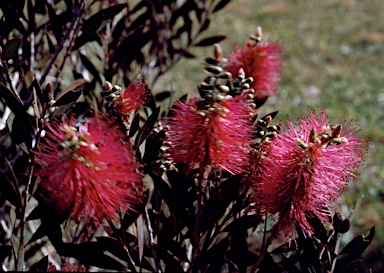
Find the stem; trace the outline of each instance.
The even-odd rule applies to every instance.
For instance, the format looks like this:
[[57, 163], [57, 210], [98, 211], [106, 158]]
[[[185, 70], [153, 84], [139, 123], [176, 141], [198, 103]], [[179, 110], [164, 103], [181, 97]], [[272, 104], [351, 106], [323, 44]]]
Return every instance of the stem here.
[[153, 237], [153, 230], [151, 224], [149, 215], [148, 211], [148, 207], [146, 205], [145, 210], [145, 218], [149, 235], [149, 241], [152, 255], [154, 259], [156, 267], [156, 272], [160, 272], [159, 268], [159, 264], [156, 257], [156, 252], [154, 248], [153, 247], [154, 240]]
[[49, 73], [51, 70], [53, 65], [58, 57], [64, 46], [64, 45], [73, 29], [76, 22], [81, 15], [82, 6], [83, 6], [85, 0], [80, 0], [75, 10], [73, 19], [72, 20], [70, 25], [67, 30], [65, 35], [62, 38], [60, 43], [55, 52], [55, 53], [47, 66], [40, 79], [39, 82], [40, 85], [44, 82], [46, 77]]
[[200, 241], [201, 237], [199, 228], [203, 205], [204, 197], [203, 193], [202, 186], [206, 179], [204, 178], [201, 180], [199, 179], [196, 190], [196, 197], [197, 201], [195, 209], [195, 228], [193, 238], [193, 247], [191, 263], [188, 272], [198, 272], [198, 259], [200, 252]]
[[252, 268], [250, 272], [254, 273], [259, 268], [260, 264], [263, 260], [267, 251], [269, 246], [271, 243], [273, 239], [273, 232], [266, 240], [267, 226], [267, 213], [265, 216], [264, 228], [263, 235], [262, 247], [261, 248], [259, 257], [256, 263]]
[[336, 265], [338, 249], [339, 249], [341, 234], [339, 232], [335, 231], [334, 237], [335, 239], [334, 246], [335, 244], [334, 252], [332, 256], [332, 264], [331, 268], [330, 273], [333, 273]]

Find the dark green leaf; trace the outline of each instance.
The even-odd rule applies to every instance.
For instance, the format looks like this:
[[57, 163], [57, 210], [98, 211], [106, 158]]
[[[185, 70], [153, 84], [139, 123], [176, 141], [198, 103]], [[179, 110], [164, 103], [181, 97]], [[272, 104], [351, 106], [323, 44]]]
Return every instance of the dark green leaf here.
[[91, 61], [84, 55], [80, 53], [80, 57], [81, 61], [86, 69], [93, 75], [95, 80], [100, 83], [102, 82], [101, 78], [100, 77], [99, 72], [95, 67]]
[[259, 108], [267, 101], [268, 97], [259, 98], [255, 97], [254, 101], [256, 105], [257, 110]]
[[30, 120], [29, 120], [28, 116], [22, 118], [19, 116], [15, 116], [12, 123], [12, 130], [11, 134], [12, 136], [12, 140], [17, 144], [23, 143], [24, 142], [29, 146], [31, 145], [32, 141], [32, 133], [33, 131]]
[[13, 205], [18, 209], [21, 209], [21, 197], [14, 183], [11, 182], [8, 178], [3, 172], [4, 171], [0, 171], [0, 194], [5, 198]]
[[63, 28], [64, 24], [56, 14], [54, 8], [49, 4], [47, 4], [49, 19], [50, 25], [57, 42], [57, 44], [60, 44], [63, 33]]
[[272, 112], [266, 115], [259, 119], [264, 120], [269, 116], [271, 116], [272, 119], [277, 115], [279, 111], [276, 111]]
[[350, 222], [349, 219], [344, 219], [340, 224], [339, 229], [338, 227], [338, 232], [342, 234], [343, 234], [349, 231], [350, 226]]
[[[295, 273], [295, 271], [283, 271], [283, 269], [281, 265], [276, 264], [270, 253], [266, 252], [264, 257], [260, 264], [258, 273], [271, 273], [269, 272], [279, 273], [284, 272]], [[291, 245], [293, 245], [292, 242]]]
[[108, 251], [118, 258], [124, 261], [128, 261], [129, 259], [128, 253], [127, 252], [124, 248], [119, 241], [114, 238], [108, 237], [96, 237], [97, 242], [101, 245], [102, 248]]
[[339, 254], [338, 260], [337, 260], [336, 264], [336, 268], [335, 272], [339, 272], [349, 264], [359, 259], [368, 246], [369, 246], [373, 239], [375, 234], [375, 226], [373, 226], [370, 230], [369, 234], [365, 237], [362, 235], [360, 235], [356, 237], [345, 246]]
[[3, 245], [1, 246], [0, 247], [0, 263], [2, 263], [10, 254], [11, 256], [12, 250], [12, 246], [8, 245]]
[[4, 99], [7, 105], [12, 111], [15, 115], [18, 115], [25, 116], [26, 114], [22, 103], [17, 95], [2, 83], [0, 83], [0, 94]]
[[244, 229], [254, 228], [258, 226], [261, 222], [261, 220], [262, 220], [260, 215], [245, 215], [236, 219], [235, 219], [222, 230], [222, 232], [236, 232], [237, 230]]
[[362, 267], [362, 262], [364, 262], [360, 259], [358, 260], [356, 260], [347, 265], [344, 269], [341, 269], [340, 273], [351, 273], [355, 272], [358, 273], [363, 271], [361, 271]]
[[259, 257], [258, 255], [248, 249], [248, 245], [246, 240], [247, 234], [246, 230], [241, 229], [236, 232], [232, 233], [231, 237], [230, 250], [227, 254], [227, 256], [230, 260], [236, 264], [240, 272], [245, 272], [247, 266], [252, 265], [256, 263]]
[[171, 96], [171, 92], [169, 91], [165, 91], [161, 92], [155, 95], [155, 101], [162, 101]]
[[152, 131], [154, 126], [157, 121], [158, 116], [160, 111], [160, 106], [156, 108], [156, 109], [148, 118], [138, 135], [137, 135], [135, 143], [135, 147], [138, 148], [149, 135]]
[[18, 50], [21, 44], [21, 38], [15, 38], [10, 40], [4, 45], [2, 54], [1, 59], [2, 57], [2, 61], [7, 61], [11, 59], [14, 59], [18, 57]]
[[32, 81], [32, 85], [31, 85], [35, 90], [36, 94], [39, 99], [41, 104], [45, 106], [48, 104], [48, 101], [45, 101], [43, 96], [43, 92], [38, 80], [36, 78]]
[[147, 166], [151, 165], [151, 163], [157, 159], [159, 155], [161, 146], [162, 146], [165, 135], [166, 134], [164, 130], [163, 130], [156, 134], [150, 134], [150, 135], [147, 139], [145, 146], [145, 152], [143, 157], [143, 161]]
[[107, 20], [112, 19], [125, 8], [128, 6], [125, 4], [120, 4], [112, 6], [105, 9], [101, 10], [86, 20], [85, 20], [83, 25], [82, 30], [83, 31], [81, 35], [77, 37], [73, 50], [76, 50], [86, 43], [94, 40], [98, 38], [98, 36], [96, 32], [100, 30], [103, 26], [103, 22]]
[[9, 107], [15, 115], [12, 126], [12, 136], [14, 141], [18, 144], [25, 142], [29, 147], [31, 144], [31, 134], [33, 131], [31, 122], [28, 115], [25, 110], [19, 98], [13, 91], [9, 89], [2, 83], [0, 83], [0, 94], [4, 99]]
[[185, 51], [183, 55], [185, 58], [192, 59], [196, 58], [196, 56], [191, 53], [187, 51]]
[[54, 106], [61, 106], [69, 104], [71, 104], [75, 103], [80, 96], [81, 96], [82, 92], [70, 91], [67, 92], [57, 100], [56, 101], [53, 105]]
[[41, 224], [39, 227], [32, 236], [30, 240], [28, 241], [27, 245], [32, 243], [39, 239], [43, 238], [44, 236], [48, 236], [49, 239], [52, 244], [52, 245], [56, 246], [62, 243], [62, 236], [61, 229], [60, 225], [61, 223], [55, 219], [56, 220], [45, 219]]
[[220, 35], [216, 36], [214, 36], [202, 39], [193, 46], [209, 46], [220, 42], [226, 38], [226, 36]]
[[308, 217], [307, 219], [309, 223], [313, 228], [314, 233], [315, 237], [319, 239], [323, 244], [327, 244], [328, 236], [327, 232], [324, 226], [321, 221], [318, 217]]
[[71, 105], [76, 102], [82, 93], [82, 92], [86, 87], [89, 83], [83, 79], [79, 79], [77, 80], [76, 80], [60, 92], [60, 93], [59, 97], [53, 105], [54, 106], [58, 106]]
[[180, 264], [177, 260], [175, 260], [174, 256], [170, 254], [167, 250], [156, 244], [153, 244], [153, 246], [155, 250], [157, 255], [166, 265], [166, 272], [180, 273], [184, 273], [184, 271]]
[[135, 135], [139, 128], [140, 120], [140, 114], [138, 113], [137, 112], [133, 119], [131, 125], [129, 129], [129, 138], [131, 138]]
[[221, 0], [215, 7], [213, 10], [213, 14], [214, 13], [224, 8], [231, 0]]
[[128, 227], [132, 225], [132, 224], [144, 210], [146, 205], [149, 193], [149, 189], [144, 192], [144, 197], [141, 203], [135, 207], [134, 206], [134, 211], [132, 211], [128, 214], [125, 214], [121, 222], [121, 228], [122, 230], [126, 230]]
[[30, 272], [46, 272], [48, 271], [48, 267], [49, 261], [48, 256], [49, 255], [45, 256], [36, 263], [30, 267]]
[[77, 244], [64, 243], [57, 247], [56, 248], [58, 253], [63, 256], [68, 257], [72, 257], [77, 259], [83, 263], [97, 267], [106, 269], [113, 270], [123, 271], [127, 269], [126, 267], [115, 259], [105, 254], [106, 249], [104, 244], [97, 242], [87, 242], [83, 243]]
[[207, 201], [202, 213], [200, 221], [200, 230], [203, 232], [208, 230], [213, 227], [216, 222], [222, 217], [230, 203], [234, 201], [239, 194], [239, 190], [241, 189], [242, 185], [242, 175], [234, 175], [221, 183], [217, 190], [213, 192], [211, 198]]
[[225, 252], [226, 254], [230, 244], [229, 236], [226, 236], [224, 239], [217, 242], [210, 248], [205, 252], [203, 252], [200, 259], [200, 263], [204, 265], [209, 265], [208, 270], [208, 272], [221, 272], [222, 266], [226, 263]]
[[315, 272], [320, 272], [321, 268], [321, 266], [319, 258], [318, 259], [317, 245], [316, 241], [312, 239], [305, 235], [303, 231], [298, 228], [297, 231], [299, 235], [297, 239], [298, 248], [301, 249], [300, 254], [300, 261], [299, 261], [301, 269], [309, 269], [305, 271], [311, 271], [309, 270], [313, 268]]
[[25, 252], [24, 258], [26, 261], [30, 259], [31, 257], [35, 257], [37, 253], [41, 251], [41, 249], [46, 243], [46, 241], [44, 240], [39, 240], [41, 241], [34, 243], [36, 244], [31, 244], [31, 245]]

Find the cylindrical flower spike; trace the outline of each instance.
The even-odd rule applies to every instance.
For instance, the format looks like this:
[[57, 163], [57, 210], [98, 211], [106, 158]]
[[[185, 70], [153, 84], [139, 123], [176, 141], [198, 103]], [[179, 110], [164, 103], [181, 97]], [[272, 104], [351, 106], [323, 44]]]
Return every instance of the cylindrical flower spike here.
[[[341, 132], [341, 126], [336, 126], [337, 129], [332, 130], [326, 118], [325, 110], [317, 117], [312, 109], [307, 118], [300, 118], [297, 128], [288, 119], [288, 126], [284, 128], [281, 133], [271, 140], [266, 154], [261, 156], [257, 163], [255, 174], [255, 200], [263, 211], [274, 214], [278, 213], [279, 217], [276, 227], [277, 231], [284, 231], [286, 238], [294, 237], [294, 227], [298, 227], [311, 237], [313, 230], [307, 220], [307, 216], [315, 215], [322, 220], [326, 220], [330, 216], [331, 202], [338, 198], [341, 192], [347, 184], [349, 179], [356, 177], [355, 173], [362, 162], [368, 144], [367, 140], [357, 136], [356, 128], [352, 128], [349, 123]], [[343, 141], [334, 141], [337, 134]]]
[[282, 49], [281, 44], [277, 42], [271, 43], [262, 40], [261, 33], [261, 29], [258, 29], [257, 40], [252, 40], [247, 43], [245, 48], [241, 48], [240, 46], [236, 45], [234, 50], [229, 54], [228, 63], [224, 69], [234, 75], [240, 74], [239, 69], [243, 69], [245, 77], [252, 77], [254, 81], [252, 82], [251, 86], [255, 91], [255, 95], [258, 100], [275, 94], [276, 93], [282, 65], [281, 55]]
[[113, 122], [98, 116], [77, 124], [74, 119], [64, 121], [60, 124], [48, 125], [49, 129], [41, 142], [40, 151], [36, 153], [36, 161], [42, 167], [35, 173], [41, 177], [41, 186], [47, 197], [48, 202], [52, 203], [61, 212], [71, 212], [71, 218], [78, 222], [84, 220], [87, 225], [91, 224], [97, 226], [102, 223], [105, 219], [118, 220], [120, 209], [128, 211], [141, 202], [143, 185], [142, 176], [138, 171], [140, 166], [136, 163], [133, 152], [128, 141], [124, 141], [124, 136]]
[[187, 172], [198, 166], [202, 170], [207, 167], [220, 168], [234, 174], [240, 173], [245, 171], [248, 164], [248, 155], [251, 137], [251, 115], [254, 111], [250, 103], [241, 95], [235, 97], [227, 96], [221, 96], [220, 99], [204, 111], [204, 105], [198, 107], [200, 101], [203, 105], [205, 101], [197, 98], [193, 98], [184, 103], [176, 101], [174, 110], [172, 109], [173, 115], [167, 119], [170, 127], [166, 139], [172, 143], [169, 150], [172, 159], [177, 163], [183, 162], [187, 164]]

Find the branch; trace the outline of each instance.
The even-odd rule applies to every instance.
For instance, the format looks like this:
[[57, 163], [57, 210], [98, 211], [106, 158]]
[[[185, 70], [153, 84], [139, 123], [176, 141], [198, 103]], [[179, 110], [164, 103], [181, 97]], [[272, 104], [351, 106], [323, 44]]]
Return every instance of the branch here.
[[49, 73], [52, 68], [52, 67], [59, 55], [63, 48], [65, 43], [69, 37], [74, 27], [76, 22], [81, 15], [82, 13], [83, 5], [85, 0], [80, 0], [79, 3], [76, 8], [74, 14], [74, 16], [68, 29], [64, 37], [62, 38], [60, 43], [56, 50], [54, 55], [49, 63], [39, 81], [40, 86], [43, 82], [44, 82], [46, 77]]

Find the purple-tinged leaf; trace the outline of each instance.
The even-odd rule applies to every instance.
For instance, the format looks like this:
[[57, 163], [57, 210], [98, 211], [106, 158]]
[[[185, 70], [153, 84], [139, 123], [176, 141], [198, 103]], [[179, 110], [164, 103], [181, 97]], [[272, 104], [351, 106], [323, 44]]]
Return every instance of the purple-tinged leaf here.
[[214, 13], [224, 8], [231, 0], [221, 0], [215, 7], [213, 10], [213, 14]]
[[193, 46], [199, 47], [200, 45], [201, 47], [213, 45], [213, 44], [218, 43], [225, 39], [227, 37], [223, 35], [217, 35], [219, 36], [214, 36], [202, 39]]
[[0, 247], [0, 263], [2, 263], [7, 257], [11, 255], [12, 251], [12, 246], [10, 245], [3, 245], [1, 246]]
[[1, 57], [2, 61], [7, 61], [11, 59], [14, 59], [18, 57], [18, 49], [20, 48], [21, 42], [21, 38], [15, 38], [10, 40], [4, 45], [3, 50]]

